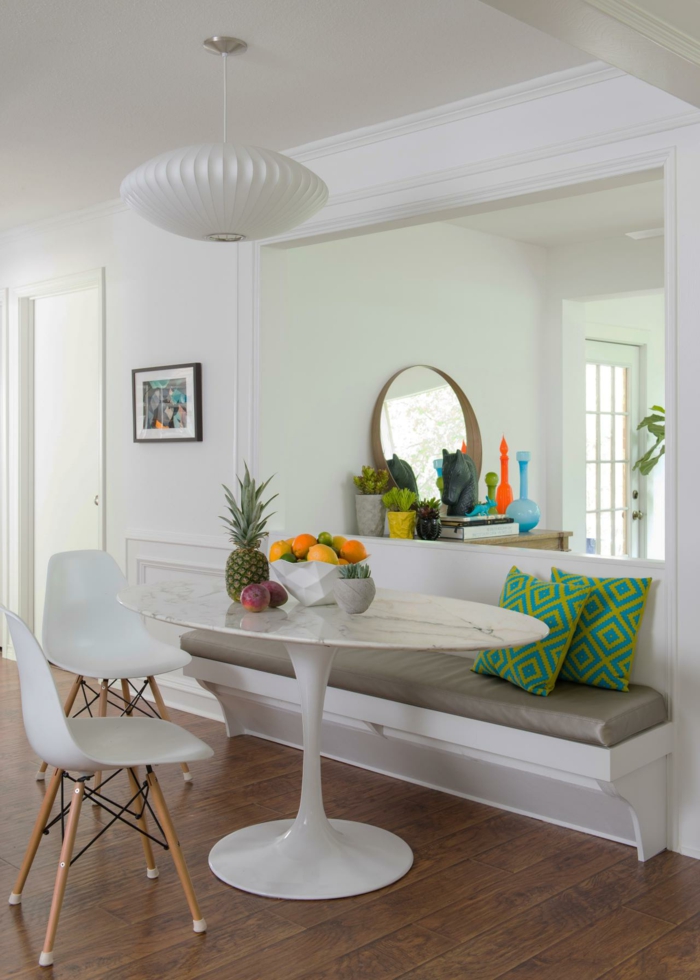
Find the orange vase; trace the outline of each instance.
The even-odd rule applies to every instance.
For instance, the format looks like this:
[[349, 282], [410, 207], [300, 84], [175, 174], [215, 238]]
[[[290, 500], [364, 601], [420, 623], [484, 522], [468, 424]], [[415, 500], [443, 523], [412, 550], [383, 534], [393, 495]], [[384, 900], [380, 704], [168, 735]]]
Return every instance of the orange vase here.
[[509, 466], [508, 447], [504, 435], [500, 445], [501, 457], [501, 477], [499, 485], [496, 492], [496, 509], [499, 514], [505, 514], [507, 508], [514, 498], [512, 487], [509, 483]]

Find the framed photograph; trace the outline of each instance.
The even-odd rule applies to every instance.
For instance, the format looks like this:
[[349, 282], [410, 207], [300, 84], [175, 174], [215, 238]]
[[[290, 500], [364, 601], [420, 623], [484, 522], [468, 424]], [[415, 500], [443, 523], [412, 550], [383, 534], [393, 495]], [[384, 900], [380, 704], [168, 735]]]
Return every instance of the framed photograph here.
[[134, 442], [202, 441], [201, 363], [184, 364], [132, 370]]

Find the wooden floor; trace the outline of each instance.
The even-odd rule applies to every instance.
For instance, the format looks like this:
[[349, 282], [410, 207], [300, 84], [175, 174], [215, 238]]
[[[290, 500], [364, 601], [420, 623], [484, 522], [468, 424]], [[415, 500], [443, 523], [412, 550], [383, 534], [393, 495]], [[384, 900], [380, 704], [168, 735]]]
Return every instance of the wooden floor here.
[[[181, 713], [176, 719], [213, 746], [216, 757], [193, 767], [194, 781], [185, 785], [177, 767], [158, 770], [210, 931], [196, 936], [168, 853], [158, 850], [159, 880], [147, 880], [139, 839], [126, 828], [112, 828], [72, 869], [55, 947], [56, 965], [48, 970], [37, 966], [47, 919], [60, 841], [55, 831], [43, 840], [20, 906], [0, 905], [0, 977], [50, 977], [83, 980], [295, 980], [492, 980], [663, 980], [700, 977], [700, 862], [668, 852], [640, 865], [632, 849], [330, 761], [322, 764], [328, 815], [371, 822], [402, 835], [415, 851], [415, 866], [400, 882], [378, 893], [332, 902], [291, 902], [265, 899], [228, 888], [208, 871], [207, 852], [222, 835], [249, 824], [294, 815], [298, 799], [301, 761], [299, 751], [250, 737], [227, 739], [222, 725]], [[2, 760], [0, 894], [9, 895], [45, 786], [33, 780], [37, 762], [26, 743], [21, 719], [16, 664], [0, 659], [0, 752]], [[80, 840], [101, 824], [101, 810], [85, 805]], [[56, 673], [60, 689], [67, 689], [67, 676]]]

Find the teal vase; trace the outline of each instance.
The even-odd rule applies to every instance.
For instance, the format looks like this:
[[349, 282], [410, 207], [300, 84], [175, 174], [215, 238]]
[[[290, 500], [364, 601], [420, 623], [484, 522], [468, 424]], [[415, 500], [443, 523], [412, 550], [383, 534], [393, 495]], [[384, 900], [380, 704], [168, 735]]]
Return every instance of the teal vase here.
[[520, 533], [525, 533], [536, 527], [540, 520], [540, 508], [536, 503], [528, 498], [528, 467], [531, 456], [530, 452], [517, 452], [516, 456], [520, 471], [520, 497], [512, 502], [506, 510], [506, 516], [513, 519], [520, 526]]

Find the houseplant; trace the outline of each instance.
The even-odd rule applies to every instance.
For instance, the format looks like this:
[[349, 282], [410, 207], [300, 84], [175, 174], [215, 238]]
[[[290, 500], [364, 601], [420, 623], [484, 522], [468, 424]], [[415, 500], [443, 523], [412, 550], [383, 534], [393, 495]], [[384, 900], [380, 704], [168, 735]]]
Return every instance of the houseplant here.
[[416, 516], [415, 506], [417, 498], [415, 493], [407, 489], [401, 489], [394, 487], [383, 496], [383, 502], [388, 511], [389, 533], [390, 537], [409, 539], [413, 538]]
[[226, 585], [228, 595], [236, 602], [240, 601], [240, 594], [247, 585], [265, 582], [270, 579], [268, 559], [259, 549], [267, 522], [271, 514], [264, 515], [265, 511], [277, 494], [265, 501], [261, 499], [270, 479], [257, 486], [246, 465], [244, 479], [238, 478], [240, 503], [236, 501], [231, 490], [224, 485], [225, 494], [230, 516], [221, 518], [227, 528], [236, 547], [229, 557], [226, 564]]
[[363, 536], [384, 536], [385, 510], [382, 498], [387, 489], [389, 482], [389, 473], [385, 470], [376, 470], [370, 466], [363, 466], [361, 474], [352, 478], [358, 492], [356, 496], [356, 509], [358, 529], [358, 533]]
[[371, 575], [371, 570], [368, 565], [356, 564], [350, 564], [339, 569], [339, 577], [335, 584], [333, 594], [338, 605], [348, 614], [357, 614], [365, 612], [370, 606], [376, 595], [376, 587]]
[[417, 520], [416, 524], [418, 537], [424, 540], [435, 540], [439, 538], [441, 529], [440, 514], [440, 501], [435, 498], [419, 500], [417, 507]]
[[634, 465], [633, 469], [638, 469], [642, 475], [647, 476], [665, 453], [665, 408], [654, 404], [651, 409], [652, 414], [644, 418], [637, 426], [638, 430], [646, 429], [656, 439], [653, 445]]

